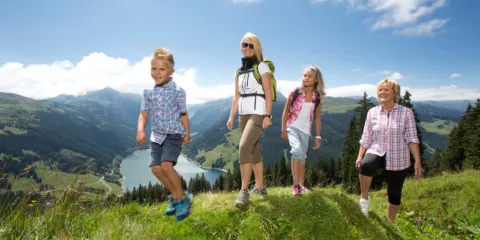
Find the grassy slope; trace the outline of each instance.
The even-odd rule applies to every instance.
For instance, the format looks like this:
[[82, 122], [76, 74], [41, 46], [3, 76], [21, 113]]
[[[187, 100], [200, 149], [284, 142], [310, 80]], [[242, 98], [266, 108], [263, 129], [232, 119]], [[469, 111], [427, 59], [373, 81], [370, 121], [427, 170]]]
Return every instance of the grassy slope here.
[[[92, 174], [83, 175], [79, 174], [73, 174], [56, 171], [53, 171], [40, 168], [36, 168], [37, 175], [42, 178], [42, 184], [47, 185], [51, 185], [55, 186], [56, 191], [55, 192], [56, 195], [61, 195], [66, 187], [71, 183], [75, 182], [75, 180], [80, 180], [84, 182], [86, 187], [88, 187], [105, 190], [107, 194], [110, 190], [105, 184], [106, 184], [111, 188], [111, 194], [121, 195], [123, 191], [121, 187], [115, 184], [105, 181], [101, 182], [101, 177], [96, 176]], [[40, 184], [31, 179], [21, 178], [14, 180], [13, 181], [13, 177], [9, 179], [13, 184], [13, 190], [16, 191], [18, 190], [31, 191], [31, 190], [38, 191], [40, 187]], [[95, 198], [95, 194], [89, 194], [91, 198]]]
[[[34, 217], [22, 217], [18, 214], [7, 217], [0, 226], [5, 226], [0, 231], [0, 235], [35, 239], [36, 236], [57, 239], [68, 237], [76, 239], [414, 239], [471, 239], [480, 237], [480, 185], [476, 183], [480, 176], [480, 172], [468, 172], [459, 174], [450, 175], [417, 181], [408, 180], [404, 189], [403, 204], [397, 220], [398, 232], [384, 220], [386, 213], [386, 189], [371, 194], [372, 199], [370, 217], [366, 218], [361, 213], [358, 206], [358, 196], [342, 194], [338, 189], [323, 189], [315, 188], [314, 192], [303, 197], [292, 198], [290, 188], [270, 188], [267, 197], [251, 196], [251, 206], [245, 211], [234, 208], [233, 204], [237, 193], [201, 194], [195, 197], [191, 216], [179, 224], [171, 217], [162, 216], [167, 203], [144, 206], [133, 204], [112, 207], [105, 210], [99, 209], [92, 209], [88, 211], [66, 210], [60, 207], [49, 210], [45, 214]], [[424, 219], [422, 224], [415, 225], [416, 219]]]
[[216, 155], [221, 153], [221, 157], [228, 163], [224, 168], [224, 169], [233, 171], [234, 167], [233, 164], [236, 159], [238, 159], [238, 150], [237, 148], [240, 137], [240, 130], [237, 128], [227, 133], [227, 143], [218, 145], [213, 149], [209, 151], [201, 151], [197, 154], [196, 158], [205, 157], [205, 161], [201, 166], [207, 167], [211, 167], [212, 163], [220, 157]]
[[426, 131], [439, 134], [442, 135], [448, 135], [451, 131], [456, 125], [456, 123], [450, 120], [437, 120], [433, 122], [424, 122], [426, 121], [421, 122], [421, 125]]

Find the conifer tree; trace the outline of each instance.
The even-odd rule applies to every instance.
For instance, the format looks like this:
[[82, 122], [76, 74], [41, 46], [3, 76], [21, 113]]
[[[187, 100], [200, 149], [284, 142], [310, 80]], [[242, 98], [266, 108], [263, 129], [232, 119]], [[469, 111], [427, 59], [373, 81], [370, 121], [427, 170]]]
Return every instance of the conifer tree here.
[[479, 170], [480, 168], [480, 99], [477, 99], [476, 107], [471, 109], [471, 113], [468, 114], [466, 118], [466, 124], [465, 126], [467, 130], [464, 137], [465, 137], [466, 141], [464, 141], [465, 155], [465, 168]]
[[[423, 140], [422, 132], [421, 121], [417, 114], [413, 105], [411, 102], [411, 95], [408, 90], [406, 92], [405, 90], [405, 95], [399, 99], [399, 104], [409, 108], [412, 109], [414, 116], [416, 124], [417, 134], [420, 144], [419, 146], [420, 152], [420, 157], [423, 163], [424, 155], [426, 148], [425, 144]], [[411, 166], [410, 172], [414, 172], [414, 166], [415, 160], [412, 154], [410, 154]]]
[[447, 139], [447, 143], [444, 152], [442, 156], [440, 165], [441, 171], [459, 171], [463, 169], [463, 162], [465, 159], [465, 148], [469, 143], [465, 135], [467, 129], [464, 127], [470, 127], [472, 126], [467, 124], [471, 121], [471, 115], [472, 109], [470, 104], [468, 104], [465, 114], [459, 121], [457, 125], [452, 130], [449, 134]]

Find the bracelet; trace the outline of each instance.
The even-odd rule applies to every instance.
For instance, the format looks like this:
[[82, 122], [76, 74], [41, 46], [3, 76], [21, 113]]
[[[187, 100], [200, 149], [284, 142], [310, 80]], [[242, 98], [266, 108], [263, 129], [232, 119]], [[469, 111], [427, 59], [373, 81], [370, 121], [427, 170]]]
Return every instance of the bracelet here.
[[317, 136], [314, 138], [321, 139], [321, 136]]

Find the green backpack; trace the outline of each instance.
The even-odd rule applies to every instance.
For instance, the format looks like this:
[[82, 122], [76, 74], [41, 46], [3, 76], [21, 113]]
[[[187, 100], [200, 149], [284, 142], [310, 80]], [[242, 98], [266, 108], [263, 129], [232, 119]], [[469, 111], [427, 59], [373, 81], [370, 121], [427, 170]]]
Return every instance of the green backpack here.
[[[276, 95], [277, 83], [275, 77], [274, 78], [275, 67], [272, 61], [265, 58], [263, 62], [267, 64], [270, 70], [271, 74], [271, 84], [272, 98], [272, 102], [275, 102], [276, 100]], [[258, 70], [258, 67], [259, 63], [257, 63], [253, 65], [253, 74], [258, 83], [263, 86], [261, 80], [261, 76]], [[236, 77], [238, 78], [239, 72], [239, 68], [236, 73]]]

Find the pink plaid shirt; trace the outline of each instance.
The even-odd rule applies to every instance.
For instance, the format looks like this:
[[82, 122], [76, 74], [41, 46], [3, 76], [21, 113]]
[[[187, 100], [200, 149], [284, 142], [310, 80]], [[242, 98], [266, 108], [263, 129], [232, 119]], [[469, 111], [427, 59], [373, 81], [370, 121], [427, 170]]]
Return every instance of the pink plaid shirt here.
[[397, 171], [405, 169], [410, 166], [410, 154], [408, 145], [410, 142], [419, 143], [414, 115], [411, 109], [395, 103], [394, 108], [388, 113], [379, 105], [369, 110], [367, 116], [362, 137], [360, 143], [367, 151], [365, 152], [381, 156], [386, 155], [386, 170]]

